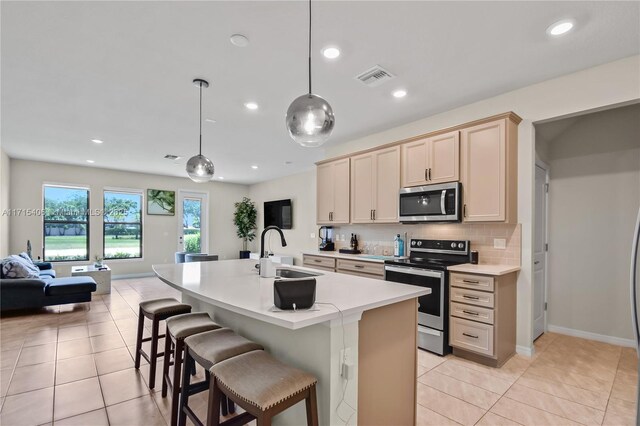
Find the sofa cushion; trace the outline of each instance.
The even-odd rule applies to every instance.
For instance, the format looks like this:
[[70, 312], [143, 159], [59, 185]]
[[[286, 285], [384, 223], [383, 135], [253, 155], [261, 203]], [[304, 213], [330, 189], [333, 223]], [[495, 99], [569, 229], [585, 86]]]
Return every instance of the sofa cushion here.
[[39, 276], [42, 277], [48, 276], [49, 277], [54, 278], [56, 277], [56, 273], [55, 270], [51, 269], [46, 269], [48, 270], [40, 270], [39, 272]]
[[53, 279], [46, 284], [45, 293], [47, 296], [62, 295], [91, 292], [96, 291], [96, 284], [92, 277], [80, 276], [78, 277], [70, 277]]
[[12, 255], [1, 260], [2, 268], [2, 277], [12, 279], [19, 278], [39, 278], [39, 269], [35, 265], [31, 264], [21, 257], [17, 255]]

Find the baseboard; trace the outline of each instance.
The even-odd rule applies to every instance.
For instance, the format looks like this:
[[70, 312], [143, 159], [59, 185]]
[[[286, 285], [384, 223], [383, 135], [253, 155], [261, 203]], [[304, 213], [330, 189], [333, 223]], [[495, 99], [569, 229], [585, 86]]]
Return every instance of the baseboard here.
[[119, 275], [114, 275], [112, 276], [112, 280], [125, 279], [138, 278], [151, 277], [156, 275], [152, 272], [146, 272], [144, 273], [125, 274]]
[[534, 353], [534, 347], [528, 347], [520, 345], [516, 345], [516, 353], [523, 356], [532, 357]]
[[629, 347], [636, 347], [636, 342], [632, 339], [628, 339], [605, 335], [574, 329], [548, 324], [547, 328], [549, 332], [551, 332], [587, 339], [615, 345]]

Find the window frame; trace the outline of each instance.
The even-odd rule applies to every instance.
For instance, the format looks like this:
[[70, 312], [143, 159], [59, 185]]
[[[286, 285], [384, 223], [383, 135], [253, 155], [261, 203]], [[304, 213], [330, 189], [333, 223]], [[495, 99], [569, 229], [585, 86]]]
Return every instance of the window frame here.
[[[91, 191], [90, 187], [79, 185], [52, 183], [44, 183], [42, 187], [42, 216], [43, 220], [42, 229], [42, 257], [43, 261], [52, 263], [65, 262], [86, 262], [90, 260], [90, 215]], [[82, 224], [86, 225], [86, 258], [80, 259], [48, 260], [46, 256], [46, 226], [48, 223], [59, 224]], [[46, 220], [46, 208], [45, 195], [47, 187], [60, 188], [76, 190], [85, 190], [87, 193], [86, 221]]]
[[[144, 227], [144, 205], [145, 201], [144, 190], [140, 189], [122, 188], [104, 187], [102, 197], [103, 202], [102, 229], [102, 258], [111, 262], [116, 261], [125, 261], [129, 260], [134, 261], [139, 261], [144, 259], [144, 237], [143, 233]], [[106, 256], [106, 229], [107, 225], [140, 225], [140, 256], [122, 258]], [[106, 193], [128, 194], [140, 196], [140, 222], [106, 222], [104, 213], [106, 212], [105, 201], [105, 197]]]

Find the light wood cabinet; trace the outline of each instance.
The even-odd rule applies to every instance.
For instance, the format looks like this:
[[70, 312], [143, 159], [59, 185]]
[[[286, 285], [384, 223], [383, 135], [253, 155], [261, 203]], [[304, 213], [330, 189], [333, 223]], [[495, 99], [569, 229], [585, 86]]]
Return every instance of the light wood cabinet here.
[[370, 278], [380, 279], [384, 279], [384, 264], [379, 262], [355, 259], [348, 259], [336, 258], [328, 256], [303, 254], [303, 266], [320, 270], [347, 274]]
[[349, 184], [350, 180], [350, 160], [347, 158], [318, 165], [317, 170], [317, 224], [344, 224], [349, 223], [350, 214], [349, 210], [350, 206]]
[[400, 183], [400, 146], [395, 146], [390, 148], [382, 149], [351, 157], [351, 223], [398, 223], [398, 206]]
[[455, 131], [411, 142], [401, 145], [401, 167], [402, 171], [401, 182], [401, 187], [407, 187], [458, 181], [459, 177], [460, 151], [459, 131]]
[[461, 157], [460, 178], [463, 188], [463, 222], [498, 222], [517, 223], [517, 124], [509, 117], [461, 129]]
[[450, 277], [450, 311], [449, 315], [450, 327], [449, 343], [453, 348], [454, 355], [487, 365], [495, 367], [499, 367], [515, 353], [516, 339], [516, 273], [494, 277], [485, 275], [456, 273], [451, 272]]

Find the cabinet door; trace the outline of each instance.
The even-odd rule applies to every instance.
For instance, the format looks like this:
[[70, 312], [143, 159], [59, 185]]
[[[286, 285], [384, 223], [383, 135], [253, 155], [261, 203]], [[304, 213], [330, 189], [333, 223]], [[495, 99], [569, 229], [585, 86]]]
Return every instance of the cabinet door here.
[[335, 224], [345, 224], [349, 223], [350, 219], [350, 158], [345, 159], [334, 162], [333, 172], [334, 182], [333, 193], [334, 195], [331, 222]]
[[506, 163], [506, 120], [502, 119], [461, 130], [461, 179], [463, 186], [463, 196], [464, 200], [463, 213], [465, 222], [484, 221], [505, 221]]
[[326, 224], [330, 223], [330, 213], [334, 208], [334, 167], [333, 163], [327, 163], [317, 166], [317, 224]]
[[375, 157], [374, 172], [375, 179], [374, 190], [374, 221], [391, 223], [398, 222], [398, 211], [400, 180], [400, 147], [395, 147], [374, 152]]
[[373, 222], [372, 215], [372, 211], [374, 208], [374, 192], [373, 188], [374, 182], [374, 160], [375, 156], [372, 152], [352, 157], [351, 162], [351, 223], [369, 223]]
[[427, 183], [428, 156], [427, 147], [427, 140], [419, 140], [401, 145], [401, 166], [402, 172], [401, 183], [402, 187], [420, 186]]
[[459, 131], [436, 136], [428, 139], [427, 149], [429, 164], [429, 183], [433, 184], [449, 182], [454, 182], [459, 180]]

